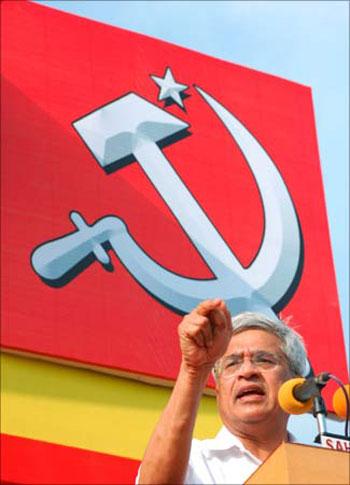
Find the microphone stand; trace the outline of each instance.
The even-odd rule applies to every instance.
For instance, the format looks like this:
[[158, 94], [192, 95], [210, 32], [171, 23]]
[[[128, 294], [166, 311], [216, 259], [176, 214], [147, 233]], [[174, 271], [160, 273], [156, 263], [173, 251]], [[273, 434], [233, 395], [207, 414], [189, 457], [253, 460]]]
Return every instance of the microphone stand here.
[[[319, 433], [313, 441], [320, 444], [325, 448], [328, 448], [336, 450], [350, 452], [350, 442], [347, 425], [346, 426], [345, 436], [340, 435], [327, 432], [326, 429], [326, 422], [325, 418], [327, 415], [326, 407], [323, 399], [321, 395], [321, 391], [330, 378], [331, 379], [335, 380], [339, 385], [342, 384], [334, 375], [327, 372], [324, 372], [315, 379], [315, 386], [318, 390], [313, 399], [313, 416], [317, 418], [318, 429]], [[349, 410], [346, 411], [349, 417]]]
[[324, 372], [315, 379], [314, 385], [316, 389], [315, 395], [313, 399], [313, 415], [317, 421], [318, 430], [319, 434], [315, 437], [314, 442], [317, 443], [321, 443], [321, 436], [327, 435], [326, 426], [326, 421], [327, 411], [324, 400], [321, 394], [322, 390], [330, 378], [330, 373]]
[[326, 427], [326, 420], [327, 412], [325, 404], [321, 394], [319, 394], [319, 395], [313, 398], [313, 416], [316, 418], [317, 422], [318, 430], [319, 434], [315, 437], [314, 442], [317, 443], [321, 443], [321, 437], [326, 434], [327, 434]]
[[[327, 410], [323, 399], [321, 395], [321, 391], [329, 380], [332, 379], [336, 381], [340, 386], [343, 383], [333, 375], [327, 372], [322, 373], [316, 377], [310, 362], [309, 360], [310, 370], [308, 376], [308, 378], [312, 377], [314, 379], [309, 380], [306, 387], [308, 392], [313, 396], [313, 416], [317, 419], [318, 435], [315, 437], [314, 442], [319, 444], [323, 447], [343, 451], [350, 452], [350, 441], [348, 432], [346, 427], [345, 437], [340, 435], [327, 432], [326, 427], [326, 422]], [[349, 406], [349, 400], [347, 399], [348, 406], [347, 409], [348, 420], [350, 415]]]

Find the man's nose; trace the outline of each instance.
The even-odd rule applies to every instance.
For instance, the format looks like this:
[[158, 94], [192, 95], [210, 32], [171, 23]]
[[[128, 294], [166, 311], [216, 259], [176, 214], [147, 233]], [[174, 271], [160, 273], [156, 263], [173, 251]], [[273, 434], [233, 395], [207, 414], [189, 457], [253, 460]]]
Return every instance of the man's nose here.
[[252, 362], [250, 358], [244, 358], [238, 370], [238, 376], [247, 377], [249, 377], [253, 375], [258, 374], [258, 370], [254, 363]]

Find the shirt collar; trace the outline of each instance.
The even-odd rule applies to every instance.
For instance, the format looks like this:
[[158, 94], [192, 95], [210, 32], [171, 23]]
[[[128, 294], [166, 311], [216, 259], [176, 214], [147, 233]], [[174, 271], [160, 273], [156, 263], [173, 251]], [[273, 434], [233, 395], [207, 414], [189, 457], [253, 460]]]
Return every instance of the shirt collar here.
[[[235, 448], [243, 453], [251, 454], [244, 446], [238, 437], [234, 435], [224, 426], [222, 426], [215, 438], [211, 440], [207, 440], [207, 445], [208, 451], [213, 451], [228, 450], [232, 448]], [[296, 438], [293, 434], [288, 431], [288, 442], [292, 443], [296, 442]]]
[[214, 439], [210, 441], [209, 448], [214, 451], [215, 450], [227, 450], [234, 447], [238, 448], [242, 452], [246, 450], [240, 440], [234, 435], [224, 426], [222, 427]]

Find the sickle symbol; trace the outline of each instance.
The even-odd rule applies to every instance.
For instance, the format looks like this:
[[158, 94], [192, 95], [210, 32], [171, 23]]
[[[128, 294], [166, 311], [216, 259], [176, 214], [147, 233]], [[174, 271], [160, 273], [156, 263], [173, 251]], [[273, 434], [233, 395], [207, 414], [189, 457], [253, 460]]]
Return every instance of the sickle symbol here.
[[125, 267], [144, 288], [166, 305], [181, 313], [187, 313], [203, 299], [217, 297], [224, 298], [233, 313], [249, 310], [261, 311], [274, 317], [272, 309], [276, 309], [287, 296], [296, 279], [300, 267], [302, 243], [297, 217], [287, 189], [278, 171], [264, 149], [242, 124], [216, 100], [199, 88], [195, 88], [221, 120], [240, 147], [255, 177], [263, 201], [265, 217], [265, 231], [263, 243], [257, 256], [249, 268], [243, 268], [165, 157], [158, 145], [178, 136], [188, 127], [186, 123], [136, 95], [132, 93], [72, 123], [101, 166], [108, 169], [111, 165], [121, 167], [132, 156], [139, 163], [215, 275], [213, 279], [196, 280], [179, 276], [165, 269], [151, 259], [134, 240], [122, 220], [114, 216], [104, 217], [91, 226], [86, 224], [79, 213], [73, 212], [71, 218], [78, 230], [54, 241], [48, 242], [35, 249], [32, 255], [32, 264], [35, 270], [46, 282], [57, 286], [65, 283], [81, 270], [89, 257], [93, 255], [107, 268], [110, 262], [106, 249], [108, 243]]

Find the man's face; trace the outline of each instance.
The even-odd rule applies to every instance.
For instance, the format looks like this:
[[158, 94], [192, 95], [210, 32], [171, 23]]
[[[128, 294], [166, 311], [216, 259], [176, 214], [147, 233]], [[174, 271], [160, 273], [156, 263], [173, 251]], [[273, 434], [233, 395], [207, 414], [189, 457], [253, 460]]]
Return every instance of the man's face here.
[[264, 422], [269, 423], [273, 422], [286, 423], [288, 418], [279, 406], [277, 397], [279, 388], [284, 381], [292, 377], [287, 361], [281, 350], [281, 341], [275, 335], [259, 329], [249, 329], [237, 334], [232, 337], [222, 360], [221, 372], [217, 384], [217, 398], [220, 415], [225, 425], [229, 427], [244, 424], [255, 424]]

